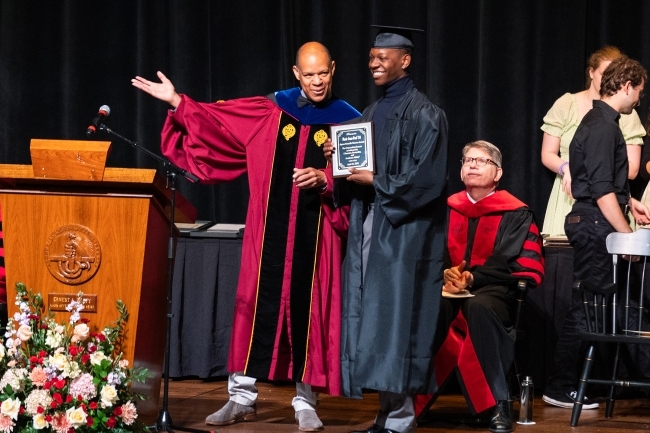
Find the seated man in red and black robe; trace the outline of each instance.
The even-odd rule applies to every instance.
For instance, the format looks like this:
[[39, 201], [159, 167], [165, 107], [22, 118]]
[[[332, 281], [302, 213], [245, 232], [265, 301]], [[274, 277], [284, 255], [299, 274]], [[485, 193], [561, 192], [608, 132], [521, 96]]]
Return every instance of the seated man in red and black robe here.
[[[483, 140], [466, 144], [463, 150], [461, 178], [467, 189], [448, 198], [447, 248], [441, 306], [436, 338], [435, 373], [440, 387], [456, 372], [471, 411], [478, 413], [493, 408], [489, 430], [498, 433], [513, 431], [507, 376], [514, 360], [515, 338], [514, 326], [517, 298], [517, 282], [524, 278], [534, 286], [539, 285], [543, 279], [544, 267], [541, 238], [531, 210], [522, 202], [507, 192], [495, 190], [502, 175], [501, 154], [497, 147]], [[419, 396], [416, 400], [416, 413], [420, 413], [430, 405], [436, 396]]]

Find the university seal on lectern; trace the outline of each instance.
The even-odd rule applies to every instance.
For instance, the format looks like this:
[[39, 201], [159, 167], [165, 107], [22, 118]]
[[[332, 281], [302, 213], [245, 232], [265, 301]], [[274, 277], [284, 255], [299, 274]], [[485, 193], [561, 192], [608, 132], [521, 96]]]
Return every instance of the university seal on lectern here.
[[100, 245], [94, 233], [85, 226], [73, 224], [60, 227], [51, 234], [46, 244], [44, 253], [46, 265], [51, 274], [59, 281], [71, 285], [76, 285], [84, 283], [93, 277], [99, 268], [101, 261], [101, 250]]

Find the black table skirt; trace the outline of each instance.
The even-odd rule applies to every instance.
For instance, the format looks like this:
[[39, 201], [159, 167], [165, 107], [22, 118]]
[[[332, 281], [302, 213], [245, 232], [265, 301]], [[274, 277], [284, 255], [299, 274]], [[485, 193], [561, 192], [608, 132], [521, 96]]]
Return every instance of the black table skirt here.
[[543, 390], [551, 371], [556, 343], [566, 315], [571, 307], [573, 279], [573, 248], [545, 247], [545, 277], [543, 283], [538, 287], [529, 291], [522, 315], [522, 328], [525, 332], [524, 339], [517, 347], [517, 357], [520, 361], [520, 372], [524, 375], [532, 376], [536, 390]]
[[173, 282], [170, 371], [170, 377], [196, 376], [203, 378], [227, 375], [227, 361], [231, 334], [236, 291], [241, 259], [241, 239], [200, 238], [188, 238], [180, 237], [177, 243]]

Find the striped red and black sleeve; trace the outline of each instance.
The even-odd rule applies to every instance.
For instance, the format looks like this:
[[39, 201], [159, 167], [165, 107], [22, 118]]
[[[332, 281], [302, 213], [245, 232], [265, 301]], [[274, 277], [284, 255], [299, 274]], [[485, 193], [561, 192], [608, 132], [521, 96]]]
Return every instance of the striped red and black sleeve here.
[[513, 211], [505, 212], [500, 222], [492, 255], [488, 257], [484, 264], [471, 269], [474, 279], [474, 288], [490, 285], [505, 284], [511, 284], [515, 281], [523, 278], [529, 281], [534, 286], [540, 285], [544, 276], [544, 258], [542, 244], [542, 240], [531, 209], [522, 208]]

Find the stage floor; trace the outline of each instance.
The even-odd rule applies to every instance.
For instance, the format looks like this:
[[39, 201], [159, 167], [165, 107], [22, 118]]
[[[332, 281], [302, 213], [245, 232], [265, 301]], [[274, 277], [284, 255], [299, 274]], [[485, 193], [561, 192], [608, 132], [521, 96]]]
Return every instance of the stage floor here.
[[[228, 398], [226, 381], [171, 380], [169, 388], [169, 413], [175, 426], [174, 431], [182, 431], [183, 427], [207, 431], [216, 430], [223, 433], [234, 432], [242, 433], [247, 432], [299, 432], [294, 420], [294, 412], [290, 404], [296, 389], [292, 384], [275, 385], [266, 383], [259, 383], [258, 419], [253, 422], [246, 422], [218, 428], [209, 426], [203, 422], [206, 416], [222, 407]], [[378, 406], [377, 393], [367, 394], [362, 401], [321, 395], [317, 412], [325, 427], [324, 433], [345, 433], [371, 425]], [[604, 419], [604, 403], [599, 410], [583, 411], [579, 426], [572, 431], [579, 432], [631, 432], [650, 430], [650, 400], [646, 399], [617, 401], [613, 419]], [[462, 395], [443, 395], [437, 401], [427, 420], [419, 426], [418, 433], [451, 431], [456, 432], [487, 432], [487, 424], [483, 424], [470, 417]], [[515, 431], [522, 433], [563, 432], [569, 429], [570, 410], [553, 407], [543, 403], [540, 396], [536, 396], [533, 417], [537, 424], [528, 426], [517, 425]], [[519, 405], [515, 402], [515, 413]]]

